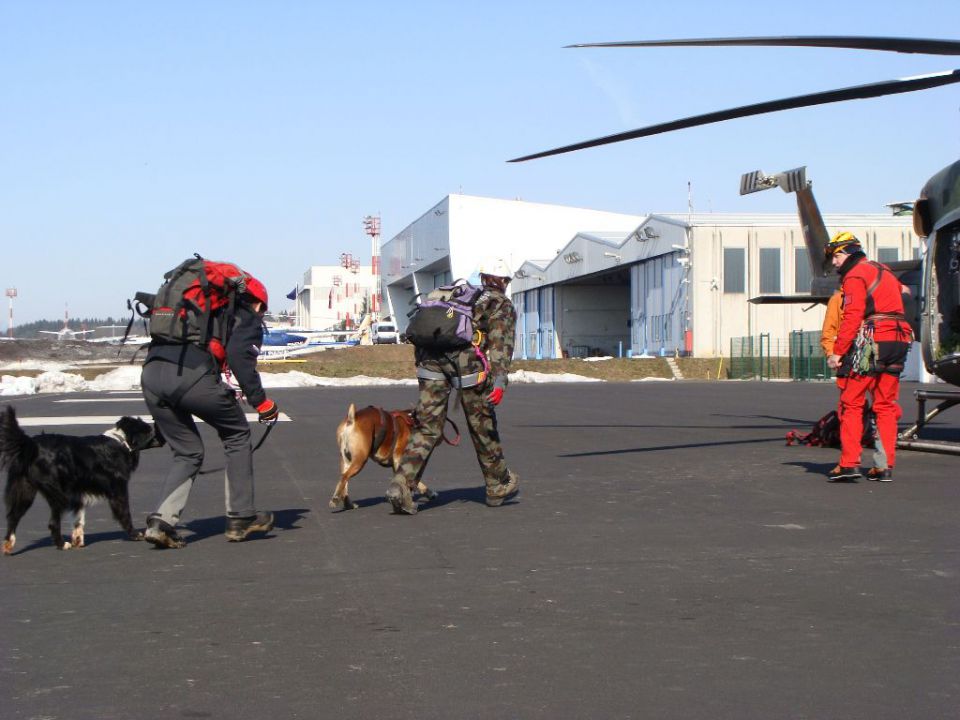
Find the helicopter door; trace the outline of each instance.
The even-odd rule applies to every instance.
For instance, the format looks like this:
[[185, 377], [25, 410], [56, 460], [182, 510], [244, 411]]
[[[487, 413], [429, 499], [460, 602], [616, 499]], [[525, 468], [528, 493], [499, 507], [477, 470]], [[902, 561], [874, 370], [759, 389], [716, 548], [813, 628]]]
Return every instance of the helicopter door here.
[[931, 233], [928, 240], [927, 261], [924, 265], [925, 305], [922, 311], [922, 341], [925, 365], [930, 371], [949, 383], [960, 384], [960, 221]]

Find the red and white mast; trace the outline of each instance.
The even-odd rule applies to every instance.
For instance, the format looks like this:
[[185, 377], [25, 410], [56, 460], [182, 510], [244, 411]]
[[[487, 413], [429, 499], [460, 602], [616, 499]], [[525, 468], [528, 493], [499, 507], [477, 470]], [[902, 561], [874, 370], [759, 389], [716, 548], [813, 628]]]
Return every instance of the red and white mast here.
[[8, 321], [7, 336], [12, 339], [13, 336], [14, 319], [13, 312], [13, 300], [17, 295], [17, 288], [6, 288], [6, 295], [9, 300], [9, 308]]
[[371, 237], [372, 241], [371, 262], [374, 287], [371, 293], [370, 306], [370, 313], [375, 318], [379, 317], [381, 304], [380, 287], [380, 232], [381, 220], [379, 214], [367, 216], [363, 219], [363, 224], [365, 229], [365, 233]]

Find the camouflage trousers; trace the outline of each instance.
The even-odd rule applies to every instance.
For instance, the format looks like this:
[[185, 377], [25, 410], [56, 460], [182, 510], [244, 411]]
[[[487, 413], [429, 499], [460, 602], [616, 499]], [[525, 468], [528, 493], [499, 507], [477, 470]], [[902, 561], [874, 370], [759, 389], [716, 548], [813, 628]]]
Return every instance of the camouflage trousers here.
[[[392, 482], [405, 485], [413, 491], [420, 479], [432, 453], [441, 440], [448, 409], [449, 398], [454, 389], [444, 380], [420, 379], [418, 403], [416, 409], [416, 424], [411, 433], [405, 452]], [[474, 387], [462, 389], [462, 402], [468, 431], [473, 443], [485, 483], [488, 488], [500, 485], [507, 478], [508, 469], [501, 446], [494, 406], [486, 401], [487, 392]]]

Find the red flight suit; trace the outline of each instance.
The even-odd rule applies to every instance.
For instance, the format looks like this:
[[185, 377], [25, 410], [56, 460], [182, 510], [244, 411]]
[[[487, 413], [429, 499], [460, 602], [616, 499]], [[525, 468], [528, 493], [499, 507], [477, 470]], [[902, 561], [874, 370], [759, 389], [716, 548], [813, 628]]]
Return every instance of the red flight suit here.
[[[868, 261], [863, 253], [852, 253], [840, 268], [844, 301], [842, 318], [834, 350], [835, 354], [843, 356], [837, 376], [847, 378], [840, 395], [841, 417], [841, 466], [855, 468], [860, 466], [863, 411], [867, 391], [871, 393], [880, 438], [887, 455], [888, 467], [892, 469], [895, 463], [897, 424], [902, 412], [898, 402], [899, 380], [912, 339], [912, 332], [904, 316], [902, 285], [890, 269], [879, 263]], [[853, 366], [854, 344], [862, 324], [872, 329], [878, 352], [876, 359], [868, 371]]]

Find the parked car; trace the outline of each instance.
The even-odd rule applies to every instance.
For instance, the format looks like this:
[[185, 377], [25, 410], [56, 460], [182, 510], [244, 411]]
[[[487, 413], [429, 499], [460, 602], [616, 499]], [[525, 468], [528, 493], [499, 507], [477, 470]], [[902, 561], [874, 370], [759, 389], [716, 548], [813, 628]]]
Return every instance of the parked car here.
[[397, 329], [396, 324], [392, 322], [379, 322], [373, 324], [371, 328], [371, 336], [373, 344], [399, 343], [399, 335]]

